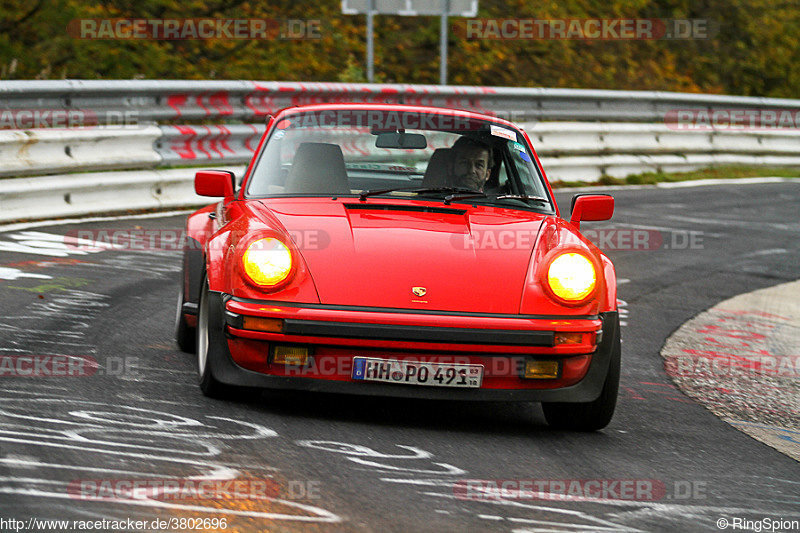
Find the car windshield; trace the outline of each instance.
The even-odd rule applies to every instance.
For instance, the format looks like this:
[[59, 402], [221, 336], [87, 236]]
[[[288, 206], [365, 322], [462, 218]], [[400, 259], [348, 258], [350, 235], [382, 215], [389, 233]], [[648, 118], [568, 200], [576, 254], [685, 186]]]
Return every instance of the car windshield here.
[[248, 183], [246, 194], [248, 198], [282, 196], [345, 196], [349, 195], [436, 198], [454, 202], [465, 201], [550, 210], [551, 206], [547, 190], [521, 134], [507, 126], [453, 112], [420, 112], [408, 110], [343, 109], [306, 111], [287, 114], [277, 122]]

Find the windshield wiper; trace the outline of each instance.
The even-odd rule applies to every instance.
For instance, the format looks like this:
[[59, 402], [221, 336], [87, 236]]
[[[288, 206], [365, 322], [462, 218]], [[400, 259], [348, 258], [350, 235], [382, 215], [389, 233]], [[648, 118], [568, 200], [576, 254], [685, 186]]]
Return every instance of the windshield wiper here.
[[550, 203], [548, 199], [544, 197], [534, 196], [530, 196], [523, 194], [508, 194], [496, 195], [488, 194], [478, 191], [473, 190], [469, 191], [463, 191], [468, 194], [461, 195], [453, 194], [449, 195], [444, 199], [444, 203], [448, 204], [455, 200], [459, 200], [475, 198], [487, 197], [494, 200], [513, 199], [525, 201], [534, 201], [540, 203]]
[[449, 206], [453, 201], [476, 198], [491, 198], [495, 200], [514, 199], [525, 201], [531, 201], [549, 204], [550, 202], [547, 198], [538, 196], [530, 196], [523, 194], [512, 194], [492, 195], [473, 189], [448, 186], [446, 187], [401, 187], [378, 189], [363, 190], [359, 195], [360, 201], [366, 201], [367, 197], [398, 191], [410, 192], [419, 194], [432, 193], [451, 193], [444, 197], [444, 204]]
[[522, 195], [516, 194], [504, 194], [493, 197], [495, 200], [508, 199], [516, 199], [529, 201], [534, 201], [542, 203], [550, 203], [548, 199], [544, 197], [536, 196], [530, 196], [523, 194]]
[[377, 189], [363, 190], [359, 193], [359, 197], [360, 201], [366, 201], [367, 197], [377, 195], [383, 194], [396, 191], [407, 191], [415, 189], [404, 187], [400, 188], [394, 187], [396, 188]]
[[452, 201], [457, 200], [461, 200], [475, 198], [479, 198], [488, 197], [487, 194], [477, 190], [463, 189], [461, 194], [454, 193], [449, 195], [444, 198], [444, 204], [449, 205]]
[[413, 192], [418, 194], [444, 192], [456, 193], [460, 192], [471, 193], [477, 192], [469, 188], [450, 187], [400, 187], [398, 188], [374, 189], [366, 190], [362, 190], [359, 196], [360, 201], [365, 201], [367, 197], [398, 191]]

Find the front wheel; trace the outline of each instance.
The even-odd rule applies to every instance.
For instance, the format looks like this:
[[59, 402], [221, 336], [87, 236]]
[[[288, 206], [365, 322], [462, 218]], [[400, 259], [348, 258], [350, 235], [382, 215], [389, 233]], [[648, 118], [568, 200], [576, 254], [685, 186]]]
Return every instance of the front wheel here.
[[595, 401], [581, 403], [543, 402], [542, 407], [546, 421], [553, 428], [580, 431], [594, 431], [602, 429], [610, 423], [615, 410], [618, 394], [620, 374], [620, 355], [621, 347], [619, 331], [619, 327], [617, 326], [608, 372], [601, 393]]
[[211, 331], [211, 328], [221, 328], [222, 324], [217, 321], [213, 320], [209, 304], [209, 291], [208, 282], [204, 278], [199, 302], [196, 335], [197, 364], [200, 390], [207, 396], [220, 399], [232, 396], [236, 389], [219, 382], [214, 376], [210, 359], [210, 347], [212, 342], [225, 341], [222, 331]]

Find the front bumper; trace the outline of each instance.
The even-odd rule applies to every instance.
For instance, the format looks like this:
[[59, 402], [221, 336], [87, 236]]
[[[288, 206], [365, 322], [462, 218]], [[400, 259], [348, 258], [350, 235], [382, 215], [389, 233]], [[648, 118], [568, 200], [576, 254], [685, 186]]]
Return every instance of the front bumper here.
[[[516, 401], [587, 402], [599, 397], [612, 357], [620, 357], [612, 348], [619, 333], [616, 311], [594, 316], [534, 316], [444, 313], [403, 310], [296, 304], [247, 300], [212, 292], [209, 299], [210, 339], [209, 361], [217, 381], [238, 386], [413, 398]], [[350, 378], [349, 364], [354, 356], [425, 360], [440, 362], [483, 364], [487, 370], [482, 387], [477, 389], [445, 388], [355, 381]], [[557, 380], [525, 380], [507, 362], [531, 359], [561, 360], [562, 373]], [[313, 352], [311, 366], [289, 368], [269, 362], [270, 347], [276, 344], [309, 346]], [[242, 327], [243, 315], [284, 320], [282, 331], [271, 333], [247, 330]], [[555, 334], [561, 332], [584, 333], [587, 342], [577, 345], [555, 345]], [[504, 368], [502, 375], [492, 375], [492, 369]], [[602, 329], [597, 345], [593, 334]]]

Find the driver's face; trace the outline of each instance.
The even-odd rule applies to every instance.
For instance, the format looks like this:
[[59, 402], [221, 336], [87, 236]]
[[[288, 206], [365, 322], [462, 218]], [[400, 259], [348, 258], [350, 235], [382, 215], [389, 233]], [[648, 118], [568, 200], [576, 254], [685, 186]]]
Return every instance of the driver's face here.
[[455, 154], [454, 163], [454, 180], [456, 186], [482, 191], [485, 183], [488, 179], [490, 170], [489, 163], [489, 155], [488, 150], [481, 148], [467, 148], [458, 150]]

